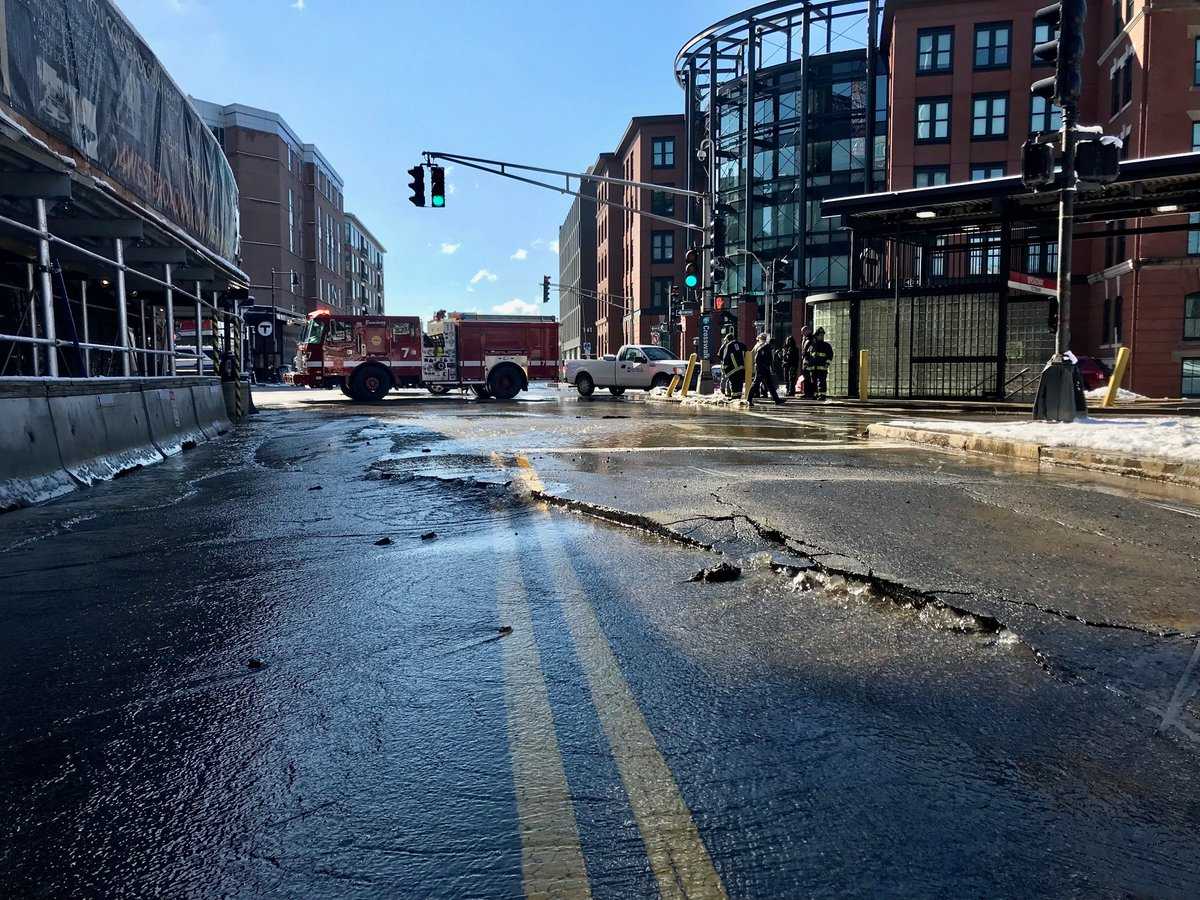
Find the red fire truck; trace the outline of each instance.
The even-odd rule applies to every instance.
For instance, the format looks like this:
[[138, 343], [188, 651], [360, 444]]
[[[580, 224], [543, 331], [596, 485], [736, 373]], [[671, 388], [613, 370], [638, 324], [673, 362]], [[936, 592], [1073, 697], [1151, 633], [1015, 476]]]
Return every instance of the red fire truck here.
[[553, 317], [487, 315], [439, 312], [423, 334], [417, 317], [335, 315], [326, 309], [311, 313], [298, 347], [293, 383], [314, 387], [337, 387], [354, 400], [379, 400], [395, 387], [425, 387], [433, 393], [442, 395], [454, 387], [469, 388], [481, 399], [511, 400], [533, 380], [552, 380], [558, 377], [558, 324]]

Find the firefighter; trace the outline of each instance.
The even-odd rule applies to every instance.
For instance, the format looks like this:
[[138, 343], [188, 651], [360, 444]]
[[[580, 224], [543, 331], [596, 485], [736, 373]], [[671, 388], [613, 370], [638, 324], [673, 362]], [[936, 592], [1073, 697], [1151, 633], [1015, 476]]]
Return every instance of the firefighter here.
[[759, 335], [754, 351], [754, 379], [749, 394], [749, 404], [753, 405], [756, 394], [761, 390], [770, 396], [777, 405], [786, 402], [778, 396], [776, 382], [772, 371], [773, 353], [771, 336], [764, 333]]
[[785, 389], [788, 396], [795, 396], [796, 389], [795, 387], [799, 372], [800, 352], [793, 335], [789, 334], [785, 340], [784, 344], [780, 351], [781, 366]]
[[725, 330], [723, 341], [719, 353], [722, 366], [722, 389], [726, 396], [732, 397], [740, 394], [744, 384], [746, 346], [737, 339], [734, 329], [730, 327]]
[[812, 375], [814, 396], [818, 400], [827, 400], [827, 386], [828, 370], [833, 358], [833, 350], [831, 346], [825, 339], [825, 332], [824, 328], [818, 328], [814, 334], [808, 351], [806, 364]]

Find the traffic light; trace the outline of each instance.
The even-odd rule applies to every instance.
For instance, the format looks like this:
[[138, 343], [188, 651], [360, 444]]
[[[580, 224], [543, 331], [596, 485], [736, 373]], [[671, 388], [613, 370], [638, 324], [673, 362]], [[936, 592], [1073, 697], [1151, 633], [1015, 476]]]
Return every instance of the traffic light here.
[[1119, 173], [1122, 144], [1121, 139], [1109, 136], [1096, 139], [1080, 140], [1076, 146], [1076, 169], [1078, 176], [1082, 181], [1095, 184], [1109, 184], [1117, 180]]
[[409, 184], [412, 195], [409, 199], [415, 206], [422, 207], [426, 206], [424, 171], [423, 166], [419, 165], [408, 170], [411, 180]]
[[724, 260], [713, 253], [711, 258], [710, 271], [710, 275], [711, 283], [715, 285], [723, 283], [726, 273], [724, 266]]
[[777, 296], [787, 292], [791, 289], [791, 277], [788, 260], [784, 259], [777, 261], [773, 268], [773, 274], [772, 293]]
[[677, 285], [672, 284], [670, 288], [668, 300], [668, 319], [673, 321], [681, 315], [680, 289]]
[[1084, 28], [1087, 12], [1087, 0], [1063, 0], [1038, 10], [1034, 18], [1035, 30], [1038, 25], [1047, 26], [1051, 35], [1057, 30], [1057, 38], [1038, 45], [1034, 49], [1035, 60], [1056, 65], [1056, 74], [1032, 84], [1031, 93], [1057, 103], [1061, 107], [1077, 103], [1082, 93], [1082, 68], [1085, 38]]
[[1030, 139], [1024, 143], [1022, 150], [1022, 180], [1025, 187], [1032, 190], [1037, 190], [1053, 184], [1055, 180], [1055, 147], [1051, 144]]
[[547, 275], [543, 277], [542, 284], [543, 303], [545, 304], [549, 302], [551, 281], [550, 276]]
[[443, 167], [439, 166], [430, 166], [431, 184], [431, 205], [436, 208], [443, 208], [446, 204], [445, 177], [445, 171]]
[[713, 256], [718, 259], [723, 259], [726, 255], [727, 220], [723, 214], [714, 213], [710, 219], [706, 231], [707, 243], [711, 249]]
[[687, 288], [694, 289], [698, 287], [699, 283], [699, 257], [700, 251], [698, 247], [693, 246], [685, 253], [684, 278], [684, 283]]

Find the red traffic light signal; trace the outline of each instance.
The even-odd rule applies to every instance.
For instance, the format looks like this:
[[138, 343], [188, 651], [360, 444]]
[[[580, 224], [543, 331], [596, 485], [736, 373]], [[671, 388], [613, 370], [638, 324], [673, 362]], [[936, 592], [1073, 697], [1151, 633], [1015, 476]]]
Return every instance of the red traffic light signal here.
[[716, 296], [714, 299], [714, 309], [718, 311], [724, 311], [726, 304], [726, 298], [723, 296]]

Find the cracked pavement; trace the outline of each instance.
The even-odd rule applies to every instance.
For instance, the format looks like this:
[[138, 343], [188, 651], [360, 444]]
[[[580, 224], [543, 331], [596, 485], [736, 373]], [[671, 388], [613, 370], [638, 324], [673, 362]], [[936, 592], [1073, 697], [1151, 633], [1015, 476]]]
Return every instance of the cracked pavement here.
[[[261, 413], [234, 436], [107, 485], [1, 518], [0, 739], [0, 884], [8, 895], [789, 897], [794, 896], [1194, 896], [1199, 893], [1200, 629], [1200, 498], [1132, 482], [1051, 472], [859, 439], [872, 417], [834, 407], [792, 405], [750, 415], [540, 390], [505, 405], [401, 392], [376, 405], [351, 405], [338, 392], [258, 391]], [[736, 581], [696, 584], [695, 573], [726, 561], [741, 569]]]

